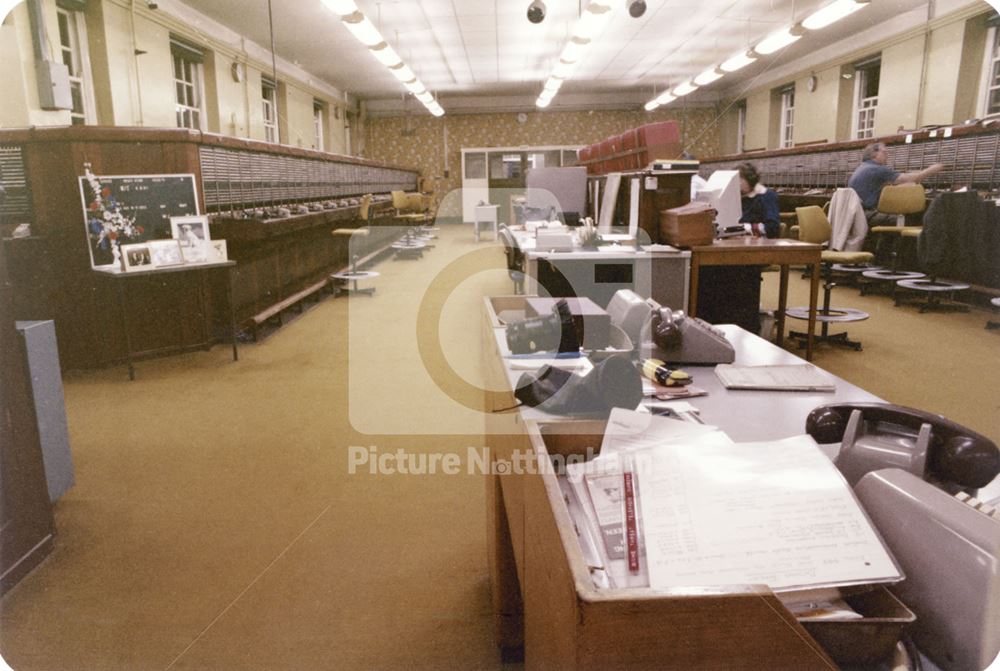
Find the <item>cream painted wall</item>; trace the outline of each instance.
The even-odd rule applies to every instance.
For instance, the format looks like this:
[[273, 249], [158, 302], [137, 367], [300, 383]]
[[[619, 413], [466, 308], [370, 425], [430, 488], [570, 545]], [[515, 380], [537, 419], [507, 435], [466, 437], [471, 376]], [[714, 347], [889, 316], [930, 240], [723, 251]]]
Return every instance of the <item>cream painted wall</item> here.
[[[23, 69], [19, 67], [5, 67], [0, 69], [0, 90], [8, 92], [3, 103], [0, 107], [0, 127], [20, 127], [28, 125], [28, 103], [26, 99], [26, 88]], [[20, 43], [16, 21], [16, 17], [10, 17], [6, 23], [0, 27], [0, 63], [20, 63]]]
[[921, 126], [927, 124], [951, 124], [958, 120], [954, 116], [958, 84], [962, 58], [965, 25], [960, 21], [933, 31], [929, 36], [927, 66], [922, 110], [916, 125]]
[[[983, 16], [968, 18], [970, 12], [966, 11], [951, 19], [946, 18], [927, 35], [922, 33], [903, 39], [888, 35], [883, 47], [875, 44], [867, 54], [852, 53], [850, 61], [836, 62], [815, 71], [818, 81], [817, 91], [808, 94], [805, 84], [810, 72], [798, 72], [791, 77], [796, 82], [796, 111], [794, 143], [826, 139], [836, 141], [851, 139], [853, 116], [853, 80], [841, 78], [840, 74], [853, 72], [850, 64], [865, 56], [881, 55], [879, 103], [874, 132], [876, 136], [895, 134], [899, 128], [912, 128], [931, 123], [957, 123], [979, 114], [978, 105], [986, 29]], [[747, 147], [775, 149], [778, 141], [777, 118], [780, 100], [769, 93], [776, 88], [774, 83], [748, 94]], [[735, 127], [726, 126], [723, 142], [727, 147], [735, 146]], [[925, 59], [925, 40], [927, 44], [925, 82], [922, 99], [920, 85]]]
[[917, 110], [919, 102], [919, 86], [923, 61], [925, 38], [920, 35], [884, 49], [882, 53], [879, 93], [879, 104], [875, 119], [874, 136], [895, 134], [899, 128], [909, 129], [917, 126]]
[[[232, 68], [236, 60], [225, 54], [214, 52], [214, 80], [218, 125], [217, 132], [236, 137], [250, 137], [250, 130], [248, 100], [251, 91], [249, 87], [251, 78], [244, 65], [243, 82], [237, 82], [232, 75]], [[258, 74], [253, 99], [258, 101], [256, 107], [260, 108], [260, 87]], [[260, 139], [264, 139], [262, 125]], [[206, 83], [206, 91], [210, 87]], [[209, 113], [210, 120], [213, 115]]]
[[747, 96], [747, 123], [745, 139], [745, 149], [758, 149], [768, 147], [774, 148], [769, 142], [771, 119], [771, 94], [770, 90], [765, 89], [754, 92]]
[[834, 141], [837, 136], [837, 112], [839, 107], [840, 83], [840, 68], [832, 67], [812, 73], [817, 79], [816, 90], [809, 92], [807, 86], [808, 75], [796, 80], [794, 143], [801, 143], [819, 141]]
[[[26, 4], [22, 3], [13, 9], [3, 29], [3, 37], [13, 43], [3, 45], [4, 63], [19, 63], [20, 67], [3, 68], [17, 71], [6, 72], [0, 77], [4, 82], [19, 86], [17, 92], [9, 96], [13, 99], [8, 109], [0, 110], [0, 125], [11, 127], [20, 127], [34, 125], [65, 125], [70, 123], [70, 115], [68, 110], [45, 111], [40, 108], [35, 67], [35, 59], [31, 36], [30, 20]], [[54, 0], [43, 3], [43, 13], [49, 39], [45, 49], [47, 57], [56, 61], [58, 54], [53, 51], [58, 42], [56, 6]], [[5, 92], [3, 108], [7, 107], [8, 95]], [[7, 61], [7, 54], [14, 57]]]
[[285, 82], [278, 87], [279, 124], [283, 144], [305, 148], [313, 148], [314, 140], [313, 109], [313, 95], [291, 84]]

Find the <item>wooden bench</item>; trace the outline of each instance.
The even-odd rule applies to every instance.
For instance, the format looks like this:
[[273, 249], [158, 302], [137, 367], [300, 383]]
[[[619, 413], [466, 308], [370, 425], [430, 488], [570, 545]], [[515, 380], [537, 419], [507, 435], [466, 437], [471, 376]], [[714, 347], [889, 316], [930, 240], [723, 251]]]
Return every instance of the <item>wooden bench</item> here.
[[328, 280], [324, 279], [308, 286], [297, 292], [270, 306], [252, 317], [253, 327], [253, 341], [257, 342], [257, 332], [260, 325], [269, 320], [276, 317], [278, 321], [278, 326], [282, 326], [281, 315], [282, 311], [290, 307], [294, 306], [298, 307], [298, 311], [302, 312], [301, 302], [305, 299], [323, 290], [328, 287]]

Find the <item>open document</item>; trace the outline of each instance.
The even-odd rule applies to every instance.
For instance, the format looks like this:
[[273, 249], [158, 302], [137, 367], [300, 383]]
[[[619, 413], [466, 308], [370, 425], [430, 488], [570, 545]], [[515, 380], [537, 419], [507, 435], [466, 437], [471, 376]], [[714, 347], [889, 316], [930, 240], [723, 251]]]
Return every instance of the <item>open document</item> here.
[[663, 445], [633, 453], [641, 506], [650, 584], [654, 588], [766, 583], [774, 591], [804, 588], [898, 581], [903, 576], [866, 517], [847, 482], [809, 436], [802, 436], [773, 442], [734, 444], [702, 444], [695, 450], [684, 444]]

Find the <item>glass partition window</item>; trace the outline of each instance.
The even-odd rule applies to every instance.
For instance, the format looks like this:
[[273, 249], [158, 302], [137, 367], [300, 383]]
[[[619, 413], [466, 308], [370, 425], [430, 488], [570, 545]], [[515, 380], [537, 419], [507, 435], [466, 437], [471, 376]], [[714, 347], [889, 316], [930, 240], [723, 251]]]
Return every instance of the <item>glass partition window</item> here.
[[518, 179], [522, 176], [521, 169], [521, 153], [489, 153], [489, 175], [490, 179]]
[[471, 153], [464, 153], [464, 175], [465, 179], [487, 179], [486, 164], [486, 156], [485, 152], [479, 152]]
[[546, 151], [527, 152], [526, 156], [528, 169], [549, 167], [560, 167], [561, 154], [560, 150], [544, 150]]

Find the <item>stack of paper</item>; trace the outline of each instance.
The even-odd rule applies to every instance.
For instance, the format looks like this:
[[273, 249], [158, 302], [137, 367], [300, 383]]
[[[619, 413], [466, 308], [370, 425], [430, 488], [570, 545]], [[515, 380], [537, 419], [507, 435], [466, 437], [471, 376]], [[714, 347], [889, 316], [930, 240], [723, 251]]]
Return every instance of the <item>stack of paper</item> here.
[[[567, 466], [567, 491], [580, 518], [577, 522], [588, 563], [604, 571], [596, 582], [611, 587], [647, 586], [659, 589], [679, 587], [765, 584], [777, 592], [898, 581], [902, 575], [862, 510], [847, 482], [808, 435], [773, 442], [736, 444], [713, 427], [615, 409], [610, 418], [600, 456], [586, 463]], [[634, 520], [640, 535], [631, 549], [639, 551], [639, 566], [628, 567], [630, 512], [625, 491], [626, 474], [631, 475], [635, 497]]]
[[715, 369], [716, 375], [728, 389], [776, 390], [783, 391], [815, 391], [832, 392], [836, 390], [832, 377], [810, 364], [759, 366], [741, 366], [730, 364], [718, 364]]

